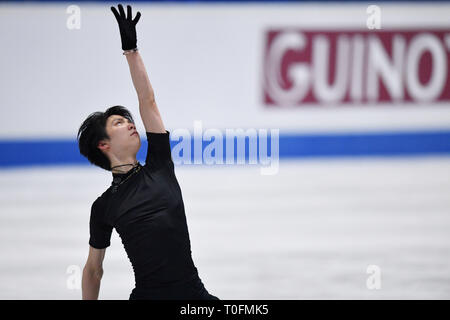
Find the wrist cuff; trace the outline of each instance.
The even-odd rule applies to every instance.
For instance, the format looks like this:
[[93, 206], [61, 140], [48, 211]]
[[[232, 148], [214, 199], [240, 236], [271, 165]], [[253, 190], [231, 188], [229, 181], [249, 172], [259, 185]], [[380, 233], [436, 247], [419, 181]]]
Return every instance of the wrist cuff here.
[[124, 50], [123, 55], [126, 55], [130, 53], [138, 51], [138, 50], [137, 46], [136, 48], [128, 50]]

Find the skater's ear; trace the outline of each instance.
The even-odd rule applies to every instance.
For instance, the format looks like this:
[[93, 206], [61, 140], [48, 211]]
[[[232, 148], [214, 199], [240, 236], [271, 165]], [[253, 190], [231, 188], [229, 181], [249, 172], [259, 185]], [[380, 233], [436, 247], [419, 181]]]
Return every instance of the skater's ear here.
[[97, 146], [101, 151], [105, 152], [110, 150], [110, 146], [109, 142], [105, 140], [101, 140], [101, 142], [100, 140]]

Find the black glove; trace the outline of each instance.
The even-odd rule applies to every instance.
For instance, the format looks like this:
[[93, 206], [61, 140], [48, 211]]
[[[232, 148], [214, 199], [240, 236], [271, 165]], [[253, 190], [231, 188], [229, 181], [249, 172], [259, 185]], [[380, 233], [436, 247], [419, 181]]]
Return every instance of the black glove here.
[[131, 21], [132, 15], [131, 6], [127, 4], [127, 18], [125, 15], [124, 10], [121, 4], [118, 5], [119, 13], [115, 7], [110, 7], [115, 16], [117, 20], [119, 27], [122, 44], [122, 50], [129, 50], [137, 48], [136, 25], [140, 18], [141, 14], [140, 12], [137, 12], [135, 19]]

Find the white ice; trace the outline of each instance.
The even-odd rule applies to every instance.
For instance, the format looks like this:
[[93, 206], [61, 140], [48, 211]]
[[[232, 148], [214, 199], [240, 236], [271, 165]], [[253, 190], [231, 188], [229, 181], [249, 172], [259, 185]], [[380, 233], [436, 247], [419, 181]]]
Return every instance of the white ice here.
[[[450, 299], [450, 157], [418, 157], [414, 158], [370, 158], [282, 161], [277, 175], [262, 176], [258, 166], [176, 166], [176, 172], [183, 194], [194, 262], [208, 291], [222, 299]], [[91, 204], [111, 183], [110, 173], [95, 167], [75, 166], [71, 167], [40, 167], [0, 170], [0, 299], [81, 299], [81, 290], [77, 288], [88, 251], [89, 230], [88, 225]], [[100, 299], [128, 299], [134, 284], [132, 269], [118, 235], [114, 230], [110, 246], [106, 251]], [[366, 282], [371, 275], [366, 272], [369, 264], [380, 267], [380, 289], [368, 289]]]

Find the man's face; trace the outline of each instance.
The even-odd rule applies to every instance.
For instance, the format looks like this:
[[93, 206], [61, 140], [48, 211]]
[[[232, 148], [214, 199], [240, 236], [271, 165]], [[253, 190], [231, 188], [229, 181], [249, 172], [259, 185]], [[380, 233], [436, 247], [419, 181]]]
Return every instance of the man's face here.
[[106, 125], [106, 131], [110, 139], [109, 141], [101, 141], [106, 143], [107, 148], [101, 150], [105, 151], [114, 155], [119, 158], [123, 158], [131, 156], [135, 157], [141, 145], [140, 137], [136, 130], [135, 124], [124, 117], [119, 115], [113, 115], [107, 118]]

